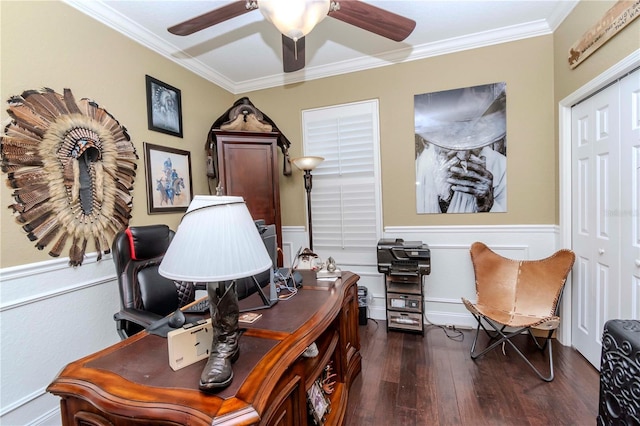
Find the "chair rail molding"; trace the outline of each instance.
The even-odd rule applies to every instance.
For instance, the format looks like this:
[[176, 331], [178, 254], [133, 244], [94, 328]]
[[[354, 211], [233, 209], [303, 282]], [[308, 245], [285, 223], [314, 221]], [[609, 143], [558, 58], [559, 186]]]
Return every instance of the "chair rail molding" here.
[[[497, 251], [509, 257], [526, 259], [531, 258], [543, 258], [555, 252], [559, 247], [559, 228], [556, 224], [544, 225], [500, 225], [480, 226], [472, 225], [450, 226], [388, 226], [384, 228], [383, 238], [403, 238], [406, 242], [419, 240], [429, 245], [431, 252], [431, 274], [424, 277], [425, 295], [425, 322], [437, 325], [453, 325], [460, 328], [473, 328], [476, 322], [464, 307], [460, 297], [475, 299], [474, 275], [469, 253], [470, 245], [476, 241], [483, 241]], [[341, 269], [357, 273], [361, 277], [358, 284], [368, 288], [368, 317], [378, 320], [386, 319], [384, 283], [384, 275], [377, 272], [376, 246], [371, 249], [371, 255], [361, 259], [349, 259], [345, 262], [332, 254]], [[283, 245], [295, 248], [305, 244], [305, 229], [301, 227], [283, 227]]]

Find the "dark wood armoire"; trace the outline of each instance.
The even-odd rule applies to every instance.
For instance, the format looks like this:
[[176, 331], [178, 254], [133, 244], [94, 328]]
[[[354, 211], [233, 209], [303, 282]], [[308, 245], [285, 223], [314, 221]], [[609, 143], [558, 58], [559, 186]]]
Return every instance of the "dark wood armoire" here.
[[224, 195], [242, 196], [254, 220], [263, 219], [267, 225], [274, 224], [276, 228], [278, 247], [282, 247], [281, 219], [277, 146], [277, 132], [262, 133], [241, 131], [231, 131], [213, 130], [216, 138], [218, 169], [218, 183]]

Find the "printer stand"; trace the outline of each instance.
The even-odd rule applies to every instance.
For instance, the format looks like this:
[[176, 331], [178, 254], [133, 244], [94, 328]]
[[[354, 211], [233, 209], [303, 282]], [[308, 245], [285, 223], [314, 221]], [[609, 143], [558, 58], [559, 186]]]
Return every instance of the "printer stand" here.
[[424, 336], [423, 306], [424, 302], [423, 285], [423, 274], [384, 274], [385, 284], [386, 305], [387, 327], [387, 331], [392, 330], [419, 332]]
[[379, 240], [377, 245], [378, 271], [384, 274], [387, 324], [387, 331], [392, 330], [419, 332], [424, 336], [424, 311], [423, 276], [430, 274], [430, 250], [427, 244], [418, 241], [406, 242], [400, 238]]

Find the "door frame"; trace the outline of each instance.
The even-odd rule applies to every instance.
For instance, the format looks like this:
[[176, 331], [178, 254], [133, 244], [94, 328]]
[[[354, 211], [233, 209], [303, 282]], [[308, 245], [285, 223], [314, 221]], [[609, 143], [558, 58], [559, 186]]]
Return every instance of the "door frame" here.
[[[638, 49], [560, 101], [558, 105], [559, 141], [559, 241], [559, 247], [572, 247], [572, 203], [571, 174], [572, 170], [571, 157], [572, 140], [571, 135], [571, 112], [572, 106], [588, 97], [640, 66], [640, 49]], [[572, 277], [571, 274], [565, 286], [561, 307], [563, 320], [558, 331], [558, 341], [564, 345], [572, 347], [572, 325], [571, 321], [573, 304], [572, 297]]]

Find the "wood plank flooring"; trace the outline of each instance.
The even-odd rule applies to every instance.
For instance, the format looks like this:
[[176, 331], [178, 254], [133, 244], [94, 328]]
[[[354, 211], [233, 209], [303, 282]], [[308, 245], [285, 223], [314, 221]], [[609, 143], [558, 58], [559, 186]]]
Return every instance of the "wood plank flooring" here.
[[[468, 425], [479, 426], [594, 425], [596, 421], [599, 389], [599, 373], [575, 349], [553, 342], [555, 380], [549, 383], [541, 381], [513, 350], [505, 347], [506, 355], [498, 348], [473, 362], [469, 354], [475, 330], [464, 330], [456, 339], [455, 332], [427, 324], [424, 335], [386, 330], [386, 322], [369, 319], [368, 324], [360, 327], [361, 351], [363, 362], [362, 371], [351, 388], [345, 422], [347, 426], [394, 425]], [[523, 335], [519, 347], [532, 351], [532, 363], [545, 371], [546, 353], [535, 352], [533, 344]], [[487, 340], [483, 335], [478, 341], [479, 349], [484, 347]]]

